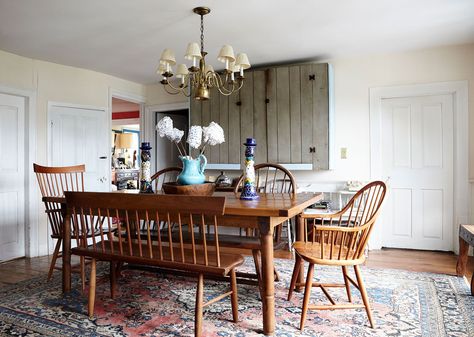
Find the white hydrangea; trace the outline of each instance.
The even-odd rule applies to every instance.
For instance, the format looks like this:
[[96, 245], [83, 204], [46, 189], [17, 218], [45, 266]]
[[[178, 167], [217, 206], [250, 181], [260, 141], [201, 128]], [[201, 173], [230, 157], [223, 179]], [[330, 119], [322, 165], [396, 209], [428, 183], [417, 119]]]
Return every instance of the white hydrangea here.
[[187, 143], [192, 147], [190, 148], [198, 149], [201, 144], [202, 140], [202, 130], [201, 126], [192, 125], [190, 128], [187, 140]]
[[225, 142], [225, 138], [223, 129], [220, 125], [212, 121], [209, 125], [208, 127], [204, 127], [202, 128], [204, 137], [204, 142], [212, 146], [214, 146], [222, 143]]
[[173, 128], [171, 132], [169, 132], [166, 136], [169, 140], [174, 142], [176, 143], [180, 142], [184, 134], [184, 131], [177, 129], [178, 128]]
[[160, 137], [165, 137], [166, 135], [169, 139], [169, 137], [173, 132], [173, 122], [171, 118], [167, 116], [165, 116], [157, 123], [156, 127], [156, 131], [159, 133]]

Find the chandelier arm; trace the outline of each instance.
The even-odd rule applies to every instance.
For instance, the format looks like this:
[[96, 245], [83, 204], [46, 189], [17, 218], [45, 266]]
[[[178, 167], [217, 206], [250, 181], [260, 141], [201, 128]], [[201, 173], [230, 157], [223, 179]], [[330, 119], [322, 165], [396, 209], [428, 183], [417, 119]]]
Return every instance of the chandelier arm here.
[[173, 87], [169, 86], [169, 84], [164, 84], [166, 85], [163, 85], [164, 90], [169, 94], [174, 95], [176, 95], [180, 93], [180, 91], [174, 91], [176, 92], [171, 91], [168, 89], [166, 89], [170, 87], [174, 89]]
[[181, 87], [182, 86], [177, 87], [171, 84], [172, 83], [168, 81], [168, 83], [167, 84], [173, 89], [177, 91], [181, 91], [184, 92], [184, 88], [185, 90], [188, 86], [187, 84]]
[[233, 82], [232, 85], [232, 89], [227, 88], [225, 84], [222, 80], [222, 78], [218, 75], [215, 76], [218, 78], [218, 83], [217, 88], [218, 88], [220, 93], [227, 96], [232, 94], [235, 90], [235, 87]]

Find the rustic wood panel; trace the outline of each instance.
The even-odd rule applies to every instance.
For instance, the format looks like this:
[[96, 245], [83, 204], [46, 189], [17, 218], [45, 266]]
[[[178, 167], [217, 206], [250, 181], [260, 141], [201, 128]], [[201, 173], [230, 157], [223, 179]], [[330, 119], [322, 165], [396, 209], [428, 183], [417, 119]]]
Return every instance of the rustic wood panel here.
[[278, 158], [278, 163], [289, 163], [291, 159], [290, 150], [290, 129], [291, 129], [289, 97], [289, 71], [288, 67], [280, 67], [276, 69], [277, 81], [276, 80], [277, 107], [277, 121], [278, 125], [277, 130]]
[[267, 154], [268, 162], [274, 163], [278, 163], [278, 130], [277, 107], [276, 78], [276, 68], [270, 68], [265, 71], [266, 79], [266, 96], [269, 101], [267, 105]]
[[219, 107], [220, 111], [219, 114], [220, 124], [224, 131], [226, 141], [219, 146], [219, 163], [229, 163], [229, 105], [229, 97], [227, 96], [220, 95], [219, 100]]
[[316, 152], [313, 157], [313, 169], [320, 170], [325, 170], [329, 169], [329, 115], [328, 108], [329, 110], [328, 101], [328, 64], [312, 64], [313, 73], [316, 75], [313, 85], [313, 142], [316, 149]]
[[300, 86], [301, 90], [300, 94], [301, 124], [301, 143], [302, 151], [301, 162], [306, 164], [313, 163], [313, 155], [310, 151], [310, 147], [313, 146], [313, 92], [312, 88], [313, 84], [309, 77], [312, 73], [312, 69], [311, 65], [302, 65], [300, 68]]
[[[207, 101], [203, 101], [201, 106], [202, 110], [202, 116], [201, 125], [204, 127], [208, 126], [211, 120], [211, 105], [209, 100], [205, 100]], [[210, 155], [210, 146], [206, 146], [204, 153], [204, 154], [209, 161]]]
[[228, 147], [228, 155], [229, 163], [241, 163], [240, 150], [240, 108], [237, 104], [240, 99], [240, 93], [238, 92], [229, 96], [228, 107], [229, 121], [229, 125], [228, 140], [229, 138]]
[[246, 142], [246, 138], [254, 138], [254, 133], [253, 120], [254, 116], [253, 107], [254, 102], [253, 91], [253, 72], [248, 72], [245, 76], [245, 81], [243, 86], [240, 91], [240, 100], [241, 104], [240, 109], [240, 129], [241, 127], [240, 136], [240, 157], [244, 158], [245, 147], [242, 144]]
[[290, 128], [290, 159], [291, 163], [301, 163], [302, 147], [301, 117], [301, 95], [300, 66], [294, 66], [289, 68], [289, 81], [290, 85], [289, 90], [290, 119], [291, 123]]
[[253, 93], [254, 97], [253, 102], [253, 111], [254, 134], [257, 144], [255, 152], [255, 163], [263, 163], [267, 162], [267, 131], [266, 108], [265, 75], [265, 71], [261, 70], [253, 71]]
[[[220, 124], [220, 100], [221, 96], [223, 97], [216, 88], [211, 89], [210, 108], [210, 121], [213, 121], [219, 124]], [[217, 146], [211, 146], [210, 149], [210, 158], [209, 156], [210, 163], [217, 163], [221, 162], [219, 157], [220, 153], [219, 145], [215, 145]]]

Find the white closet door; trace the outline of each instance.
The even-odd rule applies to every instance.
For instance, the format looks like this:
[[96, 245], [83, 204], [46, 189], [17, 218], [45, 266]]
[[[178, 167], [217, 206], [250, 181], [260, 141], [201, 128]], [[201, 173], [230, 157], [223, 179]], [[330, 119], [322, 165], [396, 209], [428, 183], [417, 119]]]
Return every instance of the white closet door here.
[[81, 164], [85, 164], [86, 169], [85, 178], [85, 191], [110, 191], [110, 182], [108, 179], [111, 168], [110, 159], [110, 131], [108, 128], [106, 110], [92, 109], [52, 105], [49, 110], [51, 166], [65, 166]]
[[25, 255], [24, 238], [25, 218], [24, 214], [25, 196], [25, 164], [24, 160], [25, 154], [25, 98], [10, 95], [0, 94], [0, 204], [0, 261], [21, 257]]
[[384, 235], [383, 246], [390, 247], [435, 250], [452, 250], [453, 245], [453, 95], [434, 95], [427, 96], [386, 99], [382, 100], [382, 167], [384, 175], [390, 177], [389, 183], [390, 189], [384, 207], [383, 217]]

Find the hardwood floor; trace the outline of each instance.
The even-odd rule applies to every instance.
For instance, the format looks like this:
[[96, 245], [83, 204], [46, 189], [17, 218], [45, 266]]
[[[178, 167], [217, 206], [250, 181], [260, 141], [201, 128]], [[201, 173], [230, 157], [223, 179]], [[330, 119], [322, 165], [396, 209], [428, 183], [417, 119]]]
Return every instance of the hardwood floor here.
[[[444, 252], [420, 251], [412, 250], [390, 249], [383, 249], [378, 251], [370, 251], [366, 266], [377, 268], [388, 268], [401, 269], [413, 271], [441, 273], [455, 275], [456, 273], [456, 264], [457, 256], [452, 253]], [[45, 256], [34, 258], [24, 258], [6, 262], [0, 264], [0, 286], [16, 283], [43, 274], [47, 273], [52, 256]], [[469, 281], [474, 270], [474, 257], [469, 257], [466, 276]], [[292, 253], [285, 251], [275, 251], [275, 257], [284, 258], [292, 258]], [[237, 250], [242, 253], [250, 256], [250, 252], [246, 250]], [[60, 271], [55, 271], [55, 273], [60, 273]]]

